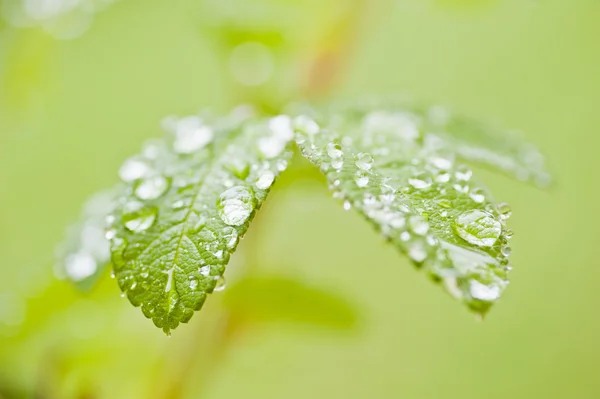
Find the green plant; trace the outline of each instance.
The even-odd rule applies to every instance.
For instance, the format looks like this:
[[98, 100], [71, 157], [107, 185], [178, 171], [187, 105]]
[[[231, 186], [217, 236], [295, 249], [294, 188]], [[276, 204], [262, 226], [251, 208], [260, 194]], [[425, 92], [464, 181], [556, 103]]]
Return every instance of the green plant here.
[[[363, 100], [353, 103], [318, 106], [294, 104], [277, 116], [263, 115], [247, 106], [238, 107], [227, 115], [220, 117], [205, 113], [181, 118], [169, 117], [163, 123], [167, 136], [161, 140], [152, 140], [145, 144], [140, 154], [126, 160], [119, 171], [122, 182], [109, 192], [93, 199], [74, 237], [84, 237], [64, 246], [62, 256], [65, 274], [84, 288], [89, 287], [110, 263], [119, 286], [130, 302], [167, 333], [189, 320], [202, 307], [207, 295], [224, 287], [225, 266], [278, 176], [285, 171], [295, 150], [320, 169], [326, 177], [334, 196], [342, 202], [345, 209], [356, 209], [389, 241], [451, 294], [481, 316], [499, 299], [508, 282], [511, 231], [505, 225], [511, 211], [507, 204], [494, 201], [489, 192], [472, 178], [472, 172], [463, 162], [475, 162], [543, 186], [550, 181], [542, 157], [534, 147], [521, 141], [516, 133], [498, 130], [451, 113], [446, 108], [415, 105], [394, 101]], [[99, 234], [106, 227], [105, 237]]]

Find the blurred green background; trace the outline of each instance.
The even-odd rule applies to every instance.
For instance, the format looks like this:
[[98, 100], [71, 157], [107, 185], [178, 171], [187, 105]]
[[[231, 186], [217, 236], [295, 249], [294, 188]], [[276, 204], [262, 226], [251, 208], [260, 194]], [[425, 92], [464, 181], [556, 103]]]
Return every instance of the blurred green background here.
[[[0, 398], [337, 398], [600, 398], [599, 264], [596, 247], [600, 214], [594, 207], [598, 199], [600, 104], [600, 3], [596, 0], [399, 1], [252, 0], [226, 11], [218, 8], [232, 2], [119, 0], [97, 14], [87, 31], [73, 40], [56, 40], [39, 28], [18, 29], [3, 21], [0, 29]], [[423, 276], [382, 240], [359, 216], [341, 209], [313, 170], [302, 161], [282, 177], [230, 264], [227, 277], [244, 261], [259, 275], [313, 287], [327, 308], [316, 299], [308, 309], [294, 309], [268, 296], [269, 283], [258, 290], [230, 288], [244, 294], [238, 305], [274, 307], [262, 317], [232, 310], [230, 289], [210, 295], [206, 308], [168, 338], [120, 295], [116, 283], [107, 275], [88, 295], [53, 277], [54, 249], [90, 194], [115, 183], [120, 162], [138, 150], [144, 139], [160, 135], [159, 122], [164, 115], [193, 113], [204, 107], [223, 112], [241, 101], [255, 101], [268, 110], [295, 96], [314, 98], [349, 98], [394, 92], [449, 105], [466, 113], [519, 129], [546, 154], [557, 184], [545, 192], [481, 170], [478, 175], [497, 195], [512, 204], [514, 214], [509, 223], [515, 231], [512, 284], [503, 300], [482, 324]], [[232, 49], [248, 40], [264, 44], [247, 67], [273, 71], [258, 83], [232, 60]], [[338, 306], [353, 314], [336, 316]]]

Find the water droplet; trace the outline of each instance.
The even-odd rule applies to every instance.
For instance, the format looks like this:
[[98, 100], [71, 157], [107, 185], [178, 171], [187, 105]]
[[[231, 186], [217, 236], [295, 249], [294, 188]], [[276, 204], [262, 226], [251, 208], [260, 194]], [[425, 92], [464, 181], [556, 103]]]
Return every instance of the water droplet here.
[[512, 252], [512, 250], [510, 246], [509, 246], [506, 245], [501, 247], [501, 253], [506, 257], [510, 256]]
[[105, 239], [107, 240], [111, 240], [115, 237], [117, 232], [116, 231], [115, 229], [107, 229], [105, 233]]
[[122, 211], [122, 220], [128, 230], [135, 232], [141, 232], [146, 230], [152, 226], [156, 219], [158, 211], [157, 207], [146, 206], [142, 203], [137, 201], [132, 201], [125, 204]]
[[199, 270], [200, 274], [204, 276], [208, 276], [210, 273], [210, 266], [206, 265], [199, 268]]
[[314, 135], [319, 133], [320, 129], [318, 124], [314, 120], [309, 117], [305, 115], [300, 115], [294, 119], [294, 128], [298, 131], [310, 135]]
[[276, 157], [282, 153], [287, 143], [274, 136], [267, 137], [263, 137], [258, 140], [258, 149], [264, 158], [269, 159]]
[[408, 254], [411, 259], [416, 262], [419, 263], [423, 262], [427, 257], [427, 251], [424, 244], [420, 241], [416, 241], [416, 242], [410, 244], [409, 248], [408, 249]]
[[406, 242], [410, 241], [411, 237], [412, 238], [409, 232], [405, 231], [400, 234], [400, 240]]
[[491, 214], [478, 210], [474, 210], [472, 211], [466, 212], [457, 217], [453, 226], [456, 234], [464, 240], [474, 245], [485, 247], [493, 246], [499, 237], [502, 230], [500, 222], [494, 218]]
[[163, 176], [158, 175], [139, 181], [135, 188], [135, 194], [139, 199], [146, 200], [152, 200], [158, 198], [164, 194], [167, 190], [169, 186], [169, 180]]
[[291, 124], [291, 120], [289, 116], [285, 115], [280, 115], [270, 119], [268, 123], [270, 129], [274, 135], [283, 141], [290, 141], [293, 137], [293, 132]]
[[152, 169], [147, 162], [140, 157], [131, 157], [125, 161], [122, 165], [119, 170], [119, 175], [121, 179], [125, 182], [132, 182], [138, 179], [148, 176], [152, 171]]
[[376, 198], [373, 194], [369, 193], [365, 193], [363, 199], [364, 204], [368, 206], [376, 204]]
[[424, 235], [429, 231], [429, 224], [423, 217], [419, 216], [411, 216], [409, 219], [409, 225], [411, 229], [415, 234], [423, 236]]
[[435, 181], [439, 183], [448, 183], [451, 177], [449, 173], [440, 173], [435, 177]]
[[457, 169], [455, 173], [455, 178], [460, 181], [468, 181], [470, 180], [472, 176], [472, 172], [469, 168], [464, 165], [460, 165]]
[[214, 136], [213, 130], [209, 127], [204, 125], [201, 119], [197, 116], [189, 116], [178, 120], [175, 129], [175, 139], [173, 143], [173, 148], [175, 152], [182, 154], [190, 154], [199, 151], [212, 141]]
[[[401, 215], [398, 215], [394, 214], [390, 219], [389, 224], [392, 228], [397, 229], [405, 228], [406, 222], [405, 218]], [[410, 235], [411, 234], [407, 233], [409, 236], [408, 240], [409, 238], [410, 240]]]
[[373, 165], [374, 161], [372, 156], [370, 154], [366, 153], [359, 153], [357, 156], [355, 164], [359, 169], [364, 170], [366, 171], [371, 169]]
[[449, 170], [452, 166], [453, 164], [451, 160], [443, 157], [437, 156], [436, 157], [432, 157], [430, 160], [431, 164], [438, 169], [443, 170]]
[[356, 185], [360, 188], [363, 188], [367, 186], [369, 182], [369, 178], [367, 173], [364, 171], [358, 171], [355, 176], [355, 181]]
[[459, 184], [454, 184], [453, 187], [457, 192], [465, 194], [469, 192], [469, 186], [466, 184], [463, 185]]
[[256, 182], [256, 187], [260, 189], [265, 190], [269, 188], [272, 184], [275, 178], [275, 176], [273, 172], [269, 170], [265, 170], [260, 176]]
[[339, 158], [343, 156], [343, 152], [341, 147], [339, 143], [331, 142], [329, 143], [328, 143], [326, 147], [327, 153], [328, 154], [330, 158]]
[[226, 224], [234, 226], [239, 226], [245, 223], [252, 213], [255, 206], [255, 199], [252, 192], [249, 189], [242, 186], [236, 186], [228, 189], [220, 195], [218, 202], [219, 215]]
[[427, 173], [423, 172], [419, 172], [408, 179], [409, 184], [415, 188], [418, 189], [424, 189], [429, 187], [432, 185], [432, 181], [430, 176]]
[[215, 278], [217, 281], [216, 285], [214, 289], [215, 292], [220, 292], [226, 289], [226, 280], [224, 276], [215, 276]]
[[226, 247], [230, 249], [233, 249], [237, 244], [239, 240], [237, 230], [232, 227], [225, 227], [223, 230], [223, 236], [225, 240]]
[[167, 281], [165, 287], [165, 292], [170, 292], [173, 286], [173, 279], [174, 267], [172, 267], [172, 268], [166, 271], [163, 271], [163, 273], [167, 274]]
[[279, 172], [282, 172], [287, 169], [288, 163], [287, 161], [283, 159], [279, 159], [276, 163], [276, 167]]
[[191, 279], [189, 285], [190, 289], [195, 291], [198, 286], [198, 281], [195, 279]]
[[507, 239], [508, 238], [512, 238], [514, 234], [513, 230], [509, 229], [506, 229], [504, 232], [504, 233]]
[[512, 210], [509, 204], [507, 203], [499, 203], [497, 206], [498, 211], [500, 214], [501, 218], [505, 219], [509, 219], [512, 214]]
[[485, 200], [485, 195], [484, 190], [479, 188], [474, 188], [476, 189], [471, 190], [470, 195], [471, 198], [474, 202], [479, 203], [483, 203]]
[[67, 256], [65, 262], [66, 273], [71, 280], [76, 281], [80, 281], [86, 278], [92, 276], [96, 272], [97, 266], [96, 261], [92, 255], [84, 251], [83, 251]]
[[343, 204], [343, 206], [344, 210], [348, 211], [350, 210], [352, 206], [350, 202], [351, 201], [345, 200]]
[[143, 146], [142, 152], [143, 156], [147, 158], [147, 159], [156, 160], [160, 156], [162, 149], [163, 151], [162, 142], [154, 140], [153, 140], [146, 142]]
[[501, 292], [499, 287], [494, 285], [490, 286], [483, 284], [473, 279], [470, 283], [470, 294], [474, 299], [478, 299], [484, 301], [493, 301], [499, 298]]
[[331, 164], [332, 167], [338, 171], [342, 168], [344, 163], [343, 158], [339, 157], [341, 158], [338, 158], [332, 159]]

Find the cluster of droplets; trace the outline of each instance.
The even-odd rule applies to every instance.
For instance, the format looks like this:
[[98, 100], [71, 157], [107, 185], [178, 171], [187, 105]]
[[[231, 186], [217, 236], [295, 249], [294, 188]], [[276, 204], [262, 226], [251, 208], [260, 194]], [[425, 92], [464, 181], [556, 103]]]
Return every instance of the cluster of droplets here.
[[[142, 153], [125, 161], [118, 173], [127, 188], [126, 194], [119, 200], [118, 211], [107, 218], [106, 238], [110, 240], [120, 286], [135, 305], [139, 294], [158, 283], [164, 287], [163, 305], [169, 313], [182, 312], [182, 300], [177, 288], [183, 275], [187, 280], [187, 288], [199, 298], [208, 290], [219, 291], [225, 289], [224, 267], [246, 229], [249, 221], [279, 174], [286, 169], [291, 153], [287, 147], [293, 137], [292, 120], [286, 116], [279, 116], [259, 122], [250, 118], [236, 118], [237, 122], [215, 122], [210, 127], [199, 115], [182, 118], [168, 117], [163, 122], [163, 126], [169, 133], [167, 140], [150, 142], [144, 146]], [[158, 279], [149, 268], [155, 261], [153, 257], [140, 259], [136, 256], [144, 253], [145, 245], [155, 239], [176, 240], [177, 253], [162, 254], [158, 267], [162, 273]], [[156, 298], [140, 304], [144, 313], [155, 321], [164, 316], [157, 308]], [[179, 264], [181, 256], [198, 261], [197, 271], [193, 272]], [[228, 143], [225, 137], [217, 144], [211, 145], [222, 131], [233, 138]], [[176, 237], [163, 233], [175, 230]], [[185, 240], [194, 243], [186, 248]], [[169, 229], [172, 224], [177, 230]]]
[[[304, 155], [319, 166], [327, 175], [334, 197], [342, 200], [345, 211], [356, 208], [376, 224], [384, 236], [400, 245], [414, 262], [426, 268], [430, 274], [443, 281], [451, 293], [474, 307], [497, 299], [507, 283], [505, 279], [510, 251], [507, 240], [511, 235], [504, 222], [511, 213], [505, 204], [493, 205], [486, 191], [473, 183], [471, 170], [465, 166], [456, 164], [454, 155], [442, 138], [432, 134], [421, 135], [419, 117], [408, 113], [376, 111], [366, 114], [355, 137], [341, 136], [332, 128], [324, 128], [321, 135], [308, 134], [305, 129], [296, 129], [302, 134], [298, 141]], [[302, 124], [306, 125], [310, 119], [303, 116]], [[440, 111], [438, 116], [441, 121], [446, 116]], [[455, 209], [472, 208], [461, 213]]]

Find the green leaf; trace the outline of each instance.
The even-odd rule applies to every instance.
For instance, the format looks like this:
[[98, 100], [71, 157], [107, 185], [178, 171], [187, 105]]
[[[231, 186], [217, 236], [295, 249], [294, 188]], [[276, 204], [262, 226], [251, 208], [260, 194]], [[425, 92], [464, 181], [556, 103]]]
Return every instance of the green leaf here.
[[208, 294], [219, 288], [226, 265], [254, 215], [264, 200], [275, 178], [286, 168], [291, 152], [288, 147], [292, 134], [289, 117], [281, 116], [266, 120], [242, 117], [237, 110], [232, 116], [220, 119], [195, 116], [167, 119], [164, 126], [170, 133], [166, 140], [147, 142], [141, 154], [126, 160], [119, 172], [127, 187], [126, 194], [121, 197], [117, 208], [109, 217], [111, 225], [107, 233], [111, 241], [112, 261], [119, 286], [134, 306], [141, 306], [142, 312], [167, 333], [182, 323], [188, 322], [195, 311], [201, 308]]
[[344, 298], [327, 290], [310, 286], [298, 280], [280, 276], [247, 276], [229, 288], [224, 298], [224, 303], [236, 317], [252, 323], [263, 322], [280, 321], [346, 330], [356, 326], [358, 319], [355, 308]]
[[472, 178], [472, 171], [455, 158], [456, 142], [471, 141], [470, 136], [450, 136], [449, 132], [427, 129], [423, 114], [400, 109], [374, 107], [363, 105], [333, 107], [323, 112], [304, 110], [311, 116], [301, 115], [295, 119], [296, 141], [303, 155], [320, 168], [327, 178], [335, 198], [343, 200], [345, 209], [354, 208], [375, 226], [383, 235], [435, 281], [442, 283], [450, 294], [463, 302], [472, 310], [482, 315], [497, 301], [508, 284], [507, 274], [510, 269], [508, 257], [510, 253], [509, 238], [513, 235], [505, 223], [511, 212], [507, 204], [495, 202], [489, 192]]
[[56, 274], [61, 278], [65, 278], [74, 283], [76, 287], [83, 291], [87, 291], [91, 289], [110, 263], [110, 248], [105, 236], [106, 215], [114, 210], [116, 203], [117, 189], [101, 192], [91, 197], [84, 206], [79, 222], [68, 227], [65, 240], [57, 248]]

